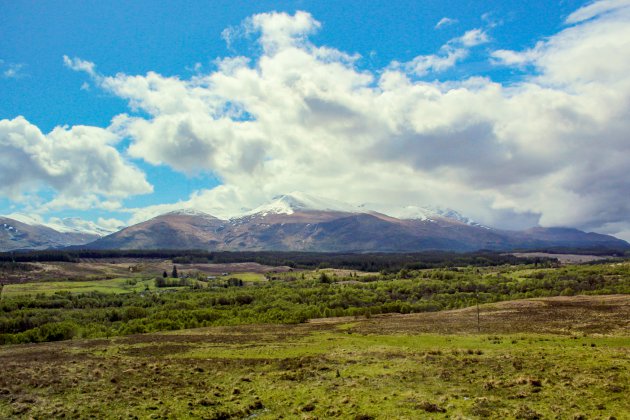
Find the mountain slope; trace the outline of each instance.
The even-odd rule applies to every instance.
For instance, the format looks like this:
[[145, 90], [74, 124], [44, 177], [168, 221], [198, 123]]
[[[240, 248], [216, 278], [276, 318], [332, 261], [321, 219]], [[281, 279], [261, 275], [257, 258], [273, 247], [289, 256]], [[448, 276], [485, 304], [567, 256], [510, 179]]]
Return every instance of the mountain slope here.
[[221, 242], [221, 232], [225, 226], [225, 222], [212, 216], [198, 212], [183, 211], [168, 213], [129, 227], [100, 239], [87, 246], [91, 249], [215, 249]]
[[616, 249], [629, 249], [628, 243], [624, 241], [609, 235], [605, 235], [592, 232], [587, 233], [574, 228], [548, 228], [536, 227], [519, 232], [508, 232], [507, 234], [518, 246], [514, 247], [531, 248], [557, 247], [574, 248], [580, 248], [587, 244], [592, 248], [598, 247]]

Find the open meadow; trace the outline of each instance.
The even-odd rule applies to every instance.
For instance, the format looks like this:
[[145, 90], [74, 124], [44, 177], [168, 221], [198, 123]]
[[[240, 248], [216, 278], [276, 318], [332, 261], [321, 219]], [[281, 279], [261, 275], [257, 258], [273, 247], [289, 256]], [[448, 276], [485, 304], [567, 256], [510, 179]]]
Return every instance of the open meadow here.
[[173, 261], [138, 263], [116, 261], [99, 265], [48, 263], [49, 271], [96, 270], [89, 279], [45, 277], [38, 281], [36, 267], [14, 266], [27, 280], [4, 285], [0, 302], [0, 351], [0, 418], [269, 418], [330, 418], [373, 419], [408, 418], [621, 419], [630, 417], [630, 264], [621, 260], [588, 265], [531, 264], [388, 270], [369, 272], [338, 268], [307, 270], [248, 265], [177, 264], [180, 278], [163, 278], [162, 273], [173, 268]]
[[4, 369], [0, 379], [0, 416], [38, 418], [258, 418], [350, 418], [354, 419], [405, 418], [507, 418], [526, 419], [549, 418], [627, 418], [630, 410], [627, 394], [630, 384], [630, 297], [625, 295], [547, 298], [482, 305], [478, 333], [476, 308], [430, 313], [320, 319], [297, 325], [251, 325], [207, 328], [113, 338], [0, 347], [0, 362]]

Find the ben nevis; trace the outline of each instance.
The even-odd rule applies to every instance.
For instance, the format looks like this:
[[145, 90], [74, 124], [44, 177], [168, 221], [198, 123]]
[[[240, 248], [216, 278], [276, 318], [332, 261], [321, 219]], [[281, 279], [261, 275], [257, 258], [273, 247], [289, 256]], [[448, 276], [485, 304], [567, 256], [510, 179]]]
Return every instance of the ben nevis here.
[[55, 226], [39, 226], [5, 218], [0, 221], [1, 245], [3, 250], [56, 248], [69, 245], [86, 249], [193, 249], [239, 251], [244, 250], [257, 251], [376, 252], [408, 252], [428, 250], [471, 251], [483, 249], [500, 251], [534, 249], [554, 247], [585, 248], [630, 249], [630, 244], [615, 237], [568, 228], [547, 228], [537, 227], [522, 231], [501, 230], [479, 224], [451, 209], [421, 207], [412, 205], [392, 210], [378, 204], [352, 205], [300, 192], [276, 196], [270, 202], [232, 218], [225, 220], [200, 211], [184, 209], [167, 213], [109, 234], [93, 229], [83, 232], [79, 229], [62, 232], [55, 230]]

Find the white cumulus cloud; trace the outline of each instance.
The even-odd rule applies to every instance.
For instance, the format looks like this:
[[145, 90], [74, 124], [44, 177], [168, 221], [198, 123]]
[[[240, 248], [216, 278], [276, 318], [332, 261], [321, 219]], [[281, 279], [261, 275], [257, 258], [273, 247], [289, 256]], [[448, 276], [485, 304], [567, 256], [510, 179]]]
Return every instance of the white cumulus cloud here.
[[69, 68], [76, 71], [82, 71], [92, 76], [96, 76], [95, 63], [91, 62], [77, 58], [71, 58], [64, 54], [63, 59], [64, 65]]

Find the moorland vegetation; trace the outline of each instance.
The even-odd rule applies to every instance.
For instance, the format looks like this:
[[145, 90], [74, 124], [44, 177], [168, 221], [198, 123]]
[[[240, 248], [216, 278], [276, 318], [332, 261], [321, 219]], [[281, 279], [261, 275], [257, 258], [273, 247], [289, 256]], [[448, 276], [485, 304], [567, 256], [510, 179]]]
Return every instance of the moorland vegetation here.
[[[630, 262], [612, 262], [584, 265], [556, 266], [551, 260], [532, 264], [479, 267], [474, 266], [424, 269], [403, 268], [397, 271], [366, 272], [336, 269], [318, 269], [259, 275], [235, 274], [216, 277], [190, 272], [181, 278], [145, 277], [142, 273], [126, 278], [101, 280], [118, 285], [115, 294], [104, 288], [78, 293], [67, 290], [77, 282], [39, 283], [51, 287], [43, 292], [33, 284], [4, 286], [0, 303], [0, 343], [9, 344], [103, 337], [211, 326], [253, 324], [294, 324], [317, 318], [348, 316], [370, 317], [377, 314], [430, 312], [468, 307], [477, 304], [538, 297], [630, 293]], [[100, 280], [91, 280], [87, 285], [98, 286]], [[41, 291], [27, 294], [29, 287]]]

